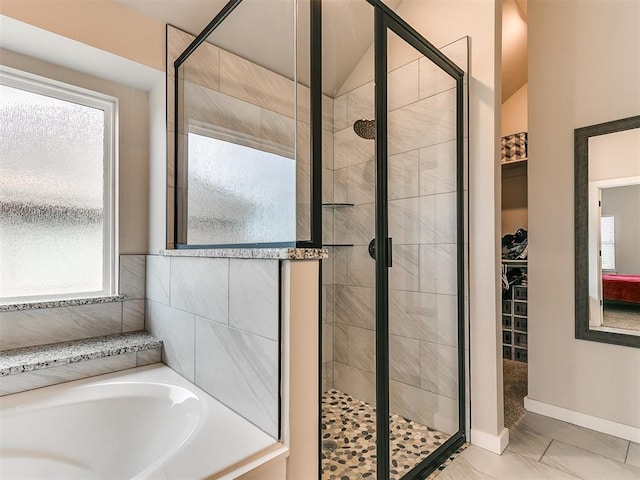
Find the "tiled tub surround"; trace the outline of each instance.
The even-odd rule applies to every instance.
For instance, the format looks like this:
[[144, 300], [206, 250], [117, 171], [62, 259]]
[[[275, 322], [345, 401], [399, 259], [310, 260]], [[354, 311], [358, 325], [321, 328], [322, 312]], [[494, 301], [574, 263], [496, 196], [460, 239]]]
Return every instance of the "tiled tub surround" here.
[[[297, 240], [308, 240], [310, 223], [310, 92], [308, 87], [295, 83], [291, 80], [206, 42], [185, 62], [180, 85], [184, 90], [187, 103], [180, 109], [178, 121], [179, 145], [184, 145], [185, 124], [197, 124], [212, 132], [220, 139], [277, 154], [296, 162], [297, 189], [296, 194]], [[176, 187], [174, 170], [175, 132], [174, 61], [194, 39], [192, 35], [167, 25], [167, 248], [174, 248], [174, 196]], [[333, 100], [323, 95], [323, 165], [328, 172], [333, 162], [332, 120], [333, 112]], [[325, 192], [330, 191], [330, 186], [325, 186]]]
[[163, 340], [162, 358], [164, 363], [275, 438], [279, 436], [280, 366], [279, 346], [280, 326], [280, 260], [216, 258], [172, 256], [147, 256], [147, 294], [146, 329]]
[[160, 362], [162, 342], [155, 337], [145, 332], [134, 332], [61, 343], [16, 349], [0, 353], [0, 395], [4, 395], [125, 369]]
[[[389, 226], [394, 245], [394, 266], [390, 270], [390, 406], [392, 412], [449, 434], [458, 429], [457, 336], [457, 307], [455, 265], [455, 180], [455, 90], [429, 61], [421, 57], [389, 73]], [[353, 207], [331, 208], [332, 228], [325, 236], [325, 242], [354, 245], [332, 248], [323, 268], [323, 391], [335, 388], [369, 403], [375, 403], [375, 280], [374, 261], [368, 256], [367, 245], [375, 235], [375, 142], [358, 137], [353, 130], [354, 120], [374, 117], [373, 81], [338, 96], [334, 101], [334, 155], [332, 175], [333, 202], [351, 203]], [[466, 70], [467, 47], [465, 38], [441, 50]]]
[[119, 297], [113, 297], [111, 302], [95, 301], [91, 299], [55, 302], [51, 302], [53, 306], [49, 306], [47, 302], [36, 302], [37, 308], [26, 308], [22, 303], [17, 310], [5, 305], [0, 312], [0, 351], [76, 340], [120, 333], [144, 330], [145, 255], [120, 255], [119, 284]]

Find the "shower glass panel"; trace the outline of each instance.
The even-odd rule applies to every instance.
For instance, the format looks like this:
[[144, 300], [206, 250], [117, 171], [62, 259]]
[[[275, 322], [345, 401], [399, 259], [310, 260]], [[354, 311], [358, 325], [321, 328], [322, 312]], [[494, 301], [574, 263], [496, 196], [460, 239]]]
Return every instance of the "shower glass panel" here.
[[308, 114], [308, 90], [297, 92], [296, 25], [297, 5], [294, 0], [271, 1], [242, 0], [222, 22], [186, 59], [178, 68], [177, 171], [177, 244], [192, 246], [227, 246], [231, 245], [272, 246], [294, 246], [296, 241], [296, 203], [306, 205], [308, 218], [309, 199], [297, 200], [296, 196], [305, 197], [305, 191], [296, 191], [296, 121], [298, 114], [296, 95], [307, 96], [307, 118]]
[[376, 379], [375, 356], [376, 322], [375, 301], [375, 261], [369, 254], [369, 244], [375, 236], [375, 129], [369, 129], [373, 135], [354, 127], [364, 120], [373, 124], [375, 106], [373, 56], [374, 8], [364, 0], [349, 0], [338, 2], [323, 2], [323, 107], [331, 113], [323, 121], [323, 245], [329, 249], [329, 258], [323, 261], [323, 327], [321, 467], [323, 480], [335, 478], [376, 478]]
[[390, 479], [399, 479], [420, 464], [459, 429], [458, 407], [458, 288], [457, 181], [456, 80], [391, 30], [387, 30], [388, 235], [393, 241], [392, 264], [388, 271], [389, 333], [389, 393], [390, 435], [389, 439]]
[[177, 246], [324, 246], [330, 257], [322, 262], [321, 478], [418, 479], [430, 473], [465, 441], [464, 336], [465, 314], [465, 209], [466, 169], [462, 158], [466, 143], [463, 69], [467, 68], [467, 38], [438, 50], [379, 0], [231, 0], [199, 37], [207, 41], [184, 52], [177, 62]]

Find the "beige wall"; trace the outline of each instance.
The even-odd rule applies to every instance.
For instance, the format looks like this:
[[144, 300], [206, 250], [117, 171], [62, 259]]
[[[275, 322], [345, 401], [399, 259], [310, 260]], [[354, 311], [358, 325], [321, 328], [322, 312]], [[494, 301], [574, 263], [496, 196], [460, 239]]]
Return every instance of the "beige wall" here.
[[574, 339], [574, 226], [573, 191], [574, 165], [573, 136], [575, 128], [636, 115], [640, 110], [640, 2], [607, 1], [587, 2], [574, 0], [561, 2], [529, 1], [529, 174], [531, 189], [529, 197], [530, 248], [529, 327], [529, 397], [540, 402], [602, 419], [640, 428], [640, 349]]
[[314, 480], [318, 478], [319, 467], [318, 420], [319, 416], [318, 391], [319, 380], [318, 375], [319, 340], [317, 327], [319, 262], [311, 261], [288, 261], [283, 263], [282, 272], [282, 316], [284, 336], [282, 340], [283, 346], [283, 371], [285, 372], [283, 382], [283, 431], [285, 444], [290, 448], [287, 472], [287, 478], [291, 480]]
[[159, 70], [164, 70], [164, 40], [165, 32], [163, 23], [140, 14], [111, 0], [26, 0], [3, 0], [0, 4], [0, 14], [8, 16], [40, 28], [50, 31]]
[[588, 147], [589, 159], [588, 182], [596, 182], [627, 179], [631, 177], [640, 177], [640, 129], [633, 129], [589, 138]]

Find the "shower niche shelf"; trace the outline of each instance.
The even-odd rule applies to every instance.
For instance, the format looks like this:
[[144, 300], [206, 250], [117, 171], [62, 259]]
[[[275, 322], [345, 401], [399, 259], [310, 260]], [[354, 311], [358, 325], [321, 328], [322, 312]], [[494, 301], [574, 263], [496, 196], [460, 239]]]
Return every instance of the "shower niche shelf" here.
[[322, 206], [326, 208], [339, 208], [348, 207], [352, 207], [355, 205], [352, 203], [323, 203]]
[[[356, 205], [353, 203], [337, 202], [329, 202], [325, 203], [321, 203], [323, 208], [339, 208], [352, 207]], [[323, 247], [352, 247], [355, 245], [352, 243], [323, 243]]]

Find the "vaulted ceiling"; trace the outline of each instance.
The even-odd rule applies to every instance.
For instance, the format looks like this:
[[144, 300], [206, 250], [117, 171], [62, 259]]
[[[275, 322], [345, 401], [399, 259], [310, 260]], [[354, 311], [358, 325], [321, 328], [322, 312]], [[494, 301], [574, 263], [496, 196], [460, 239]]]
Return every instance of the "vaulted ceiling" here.
[[[308, 33], [302, 30], [304, 25], [308, 25], [308, 18], [304, 17], [305, 8], [299, 8], [297, 65], [294, 61], [293, 38], [294, 13], [290, 2], [279, 0], [244, 0], [213, 35], [211, 41], [222, 48], [288, 77], [293, 78], [293, 70], [297, 67], [298, 79], [303, 83], [308, 83], [309, 58], [300, 52], [308, 52]], [[323, 5], [323, 88], [326, 94], [334, 96], [372, 44], [373, 40], [373, 9], [365, 0], [324, 0]], [[502, 101], [506, 100], [527, 82], [527, 0], [503, 0], [502, 78]], [[146, 15], [172, 25], [195, 35], [202, 31], [229, 0], [115, 0], [120, 3]], [[396, 10], [402, 0], [385, 0], [386, 4]], [[300, 0], [301, 5], [310, 0]]]
[[[218, 46], [289, 78], [293, 77], [294, 62], [293, 37], [294, 12], [290, 1], [274, 0], [244, 0], [214, 33], [210, 41]], [[326, 94], [333, 97], [373, 42], [373, 7], [364, 0], [332, 0], [323, 2], [323, 88]], [[117, 0], [118, 2], [144, 14], [193, 34], [199, 34], [229, 0]], [[297, 68], [299, 81], [308, 85], [309, 59], [303, 52], [309, 52], [309, 33], [303, 29], [308, 25], [308, 8], [303, 7], [310, 0], [300, 0], [298, 28], [298, 47]], [[386, 0], [387, 4], [394, 9], [402, 0]]]
[[527, 82], [527, 0], [503, 0], [502, 49], [502, 100], [503, 102], [511, 96]]

